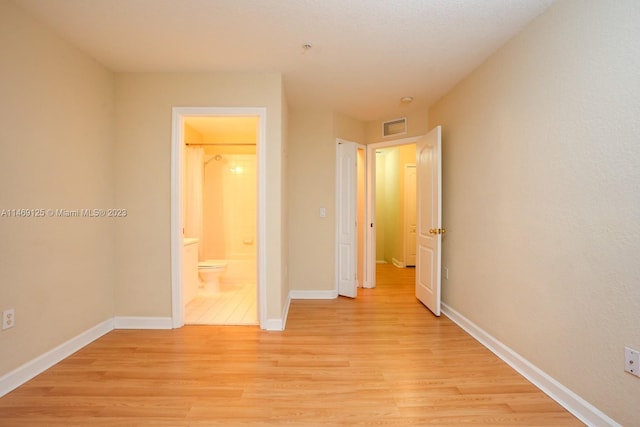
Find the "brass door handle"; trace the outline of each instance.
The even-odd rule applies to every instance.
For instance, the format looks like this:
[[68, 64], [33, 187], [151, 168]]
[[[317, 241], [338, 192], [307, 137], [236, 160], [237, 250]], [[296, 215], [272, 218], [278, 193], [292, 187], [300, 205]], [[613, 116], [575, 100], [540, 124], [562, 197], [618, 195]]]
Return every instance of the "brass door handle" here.
[[441, 228], [435, 229], [431, 228], [433, 229], [429, 229], [429, 234], [437, 235], [438, 234], [445, 234], [446, 232], [446, 228]]
[[429, 234], [433, 234], [433, 235], [437, 234], [437, 230], [432, 228], [433, 229], [429, 229]]

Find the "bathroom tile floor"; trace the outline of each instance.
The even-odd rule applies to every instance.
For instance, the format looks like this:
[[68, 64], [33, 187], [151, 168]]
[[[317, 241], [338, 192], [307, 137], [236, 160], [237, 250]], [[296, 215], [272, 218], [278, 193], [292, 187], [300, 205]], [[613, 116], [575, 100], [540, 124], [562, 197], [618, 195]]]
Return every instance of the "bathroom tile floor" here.
[[256, 284], [246, 283], [248, 284], [221, 284], [219, 292], [212, 292], [200, 291], [197, 296], [186, 305], [185, 312], [185, 324], [212, 325], [258, 325], [257, 310], [257, 288]]

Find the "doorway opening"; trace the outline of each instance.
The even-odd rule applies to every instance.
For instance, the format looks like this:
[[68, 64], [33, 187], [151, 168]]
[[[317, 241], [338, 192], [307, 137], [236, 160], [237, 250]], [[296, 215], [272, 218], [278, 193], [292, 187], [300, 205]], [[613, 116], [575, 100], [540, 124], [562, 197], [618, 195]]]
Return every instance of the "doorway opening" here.
[[415, 267], [416, 200], [415, 179], [416, 143], [420, 137], [412, 137], [368, 145], [367, 179], [368, 223], [370, 224], [366, 265], [369, 281], [366, 287], [375, 287], [377, 264], [391, 264], [398, 268]]
[[263, 108], [186, 108], [174, 108], [172, 154], [172, 302], [173, 327], [180, 327], [185, 324], [245, 325], [264, 325], [266, 321], [265, 281], [262, 274], [264, 262], [264, 187], [265, 163], [263, 146], [265, 134], [265, 112]]

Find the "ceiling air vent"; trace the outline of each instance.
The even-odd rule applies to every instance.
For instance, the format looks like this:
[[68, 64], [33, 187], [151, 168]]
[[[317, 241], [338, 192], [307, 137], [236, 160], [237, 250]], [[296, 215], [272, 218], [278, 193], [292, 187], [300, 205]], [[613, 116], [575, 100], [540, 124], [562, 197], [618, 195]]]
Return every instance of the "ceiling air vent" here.
[[383, 137], [393, 136], [405, 134], [407, 133], [407, 121], [406, 116], [405, 118], [401, 118], [383, 122]]

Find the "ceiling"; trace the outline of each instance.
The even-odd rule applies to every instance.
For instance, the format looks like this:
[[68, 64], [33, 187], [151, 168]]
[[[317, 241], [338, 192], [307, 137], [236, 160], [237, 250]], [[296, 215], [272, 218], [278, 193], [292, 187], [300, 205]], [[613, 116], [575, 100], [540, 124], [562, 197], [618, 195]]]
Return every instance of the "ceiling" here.
[[[288, 104], [293, 108], [331, 109], [364, 121], [398, 117], [415, 109], [428, 107], [551, 4], [553, 0], [43, 0], [14, 0], [39, 20], [113, 71], [120, 72], [192, 72], [223, 71], [282, 72]], [[408, 105], [400, 102], [402, 96], [412, 96], [415, 100]], [[308, 42], [310, 49], [302, 48]]]

